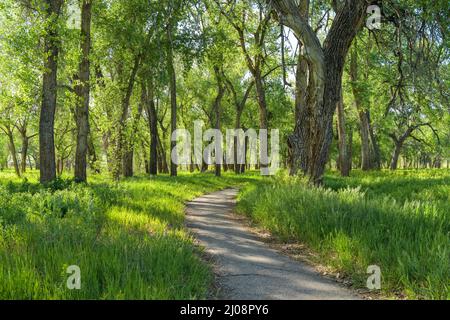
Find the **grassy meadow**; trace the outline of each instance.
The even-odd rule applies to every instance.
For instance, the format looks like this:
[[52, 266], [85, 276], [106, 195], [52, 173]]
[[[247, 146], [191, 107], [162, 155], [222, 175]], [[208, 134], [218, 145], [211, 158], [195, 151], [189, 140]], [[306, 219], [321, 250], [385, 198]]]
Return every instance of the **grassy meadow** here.
[[[382, 294], [390, 298], [429, 299], [450, 299], [449, 287], [450, 271], [450, 170], [424, 170], [365, 173], [354, 171], [351, 178], [345, 179], [334, 173], [327, 174], [324, 188], [312, 188], [300, 179], [287, 177], [284, 173], [272, 178], [262, 178], [256, 174], [237, 176], [229, 173], [218, 179], [211, 174], [183, 174], [175, 179], [165, 176], [151, 178], [142, 176], [115, 183], [103, 176], [94, 176], [88, 185], [76, 185], [64, 177], [46, 188], [38, 185], [36, 172], [28, 173], [25, 179], [18, 179], [10, 171], [0, 172], [0, 299], [201, 299], [207, 297], [213, 279], [210, 266], [200, 258], [201, 253], [184, 227], [184, 203], [199, 195], [232, 186], [241, 186], [237, 211], [248, 216], [261, 227], [270, 231], [282, 241], [303, 243], [315, 253], [316, 261], [350, 278], [355, 288], [365, 288], [367, 276], [366, 270], [369, 265], [379, 265], [382, 272]], [[81, 268], [82, 290], [68, 290], [66, 268], [75, 264]]]
[[[2, 172], [0, 176], [0, 299], [200, 299], [206, 297], [212, 281], [210, 267], [199, 258], [198, 250], [184, 228], [184, 202], [199, 195], [233, 185], [240, 185], [257, 178], [251, 176], [239, 177], [230, 174], [218, 179], [211, 174], [201, 175], [185, 175], [175, 178], [161, 176], [156, 178], [138, 177], [114, 184], [104, 177], [95, 177], [89, 185], [76, 185], [67, 180], [59, 180], [46, 189], [38, 185], [36, 172], [27, 175], [27, 180], [18, 179], [10, 172]], [[66, 283], [68, 276], [66, 270], [69, 265], [78, 265], [81, 270], [81, 290], [67, 290]]]
[[317, 254], [317, 261], [338, 271], [350, 278], [356, 288], [364, 288], [368, 277], [366, 273], [368, 265], [379, 265], [382, 273], [382, 293], [388, 297], [397, 297], [413, 299], [450, 299], [450, 170], [424, 170], [416, 171], [376, 172], [372, 173], [354, 172], [351, 178], [342, 178], [337, 174], [328, 174], [325, 180], [325, 185], [322, 189], [311, 188], [301, 180], [280, 176], [266, 184], [259, 183], [247, 186], [240, 195], [238, 211], [249, 216], [257, 223], [284, 241], [303, 242]]

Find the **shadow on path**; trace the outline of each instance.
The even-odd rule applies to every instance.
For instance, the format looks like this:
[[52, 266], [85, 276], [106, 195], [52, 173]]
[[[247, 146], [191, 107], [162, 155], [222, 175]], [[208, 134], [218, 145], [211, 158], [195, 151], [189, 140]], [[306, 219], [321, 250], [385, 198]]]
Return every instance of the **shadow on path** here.
[[217, 269], [219, 285], [223, 299], [268, 300], [300, 300], [304, 299], [313, 300], [326, 299], [330, 300], [347, 299], [358, 299], [358, 297], [336, 283], [319, 275], [311, 267], [290, 258], [269, 247], [231, 215], [236, 202], [237, 190], [229, 189], [197, 198], [187, 204], [187, 225], [199, 242], [214, 259]]

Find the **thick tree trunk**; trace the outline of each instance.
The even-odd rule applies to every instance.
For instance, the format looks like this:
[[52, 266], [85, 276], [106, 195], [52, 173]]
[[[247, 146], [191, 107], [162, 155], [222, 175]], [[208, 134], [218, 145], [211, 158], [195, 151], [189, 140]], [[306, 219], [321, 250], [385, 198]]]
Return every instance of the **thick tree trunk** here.
[[338, 11], [322, 47], [316, 34], [308, 24], [308, 20], [303, 17], [294, 0], [272, 0], [271, 2], [278, 14], [279, 20], [285, 25], [291, 28], [305, 47], [305, 58], [308, 62], [308, 95], [306, 108], [300, 113], [293, 136], [289, 139], [289, 143], [294, 164], [300, 169], [303, 162], [306, 168], [306, 172], [311, 182], [317, 185], [322, 183], [322, 179], [328, 159], [332, 138], [332, 128], [333, 116], [341, 96], [342, 74], [345, 61], [349, 48], [362, 23], [366, 8], [365, 0], [346, 1]]
[[42, 94], [42, 103], [40, 112], [39, 133], [40, 172], [40, 183], [46, 183], [52, 181], [56, 178], [55, 147], [54, 138], [54, 121], [57, 99], [57, 76], [59, 49], [60, 42], [59, 38], [57, 21], [61, 11], [63, 0], [46, 0], [46, 13], [45, 15], [47, 20], [44, 41], [45, 55]]
[[[167, 38], [168, 42], [167, 49], [167, 65], [169, 77], [170, 96], [171, 108], [171, 134], [177, 130], [177, 92], [176, 75], [174, 65], [173, 42], [172, 25], [169, 23], [167, 30]], [[177, 164], [173, 160], [177, 159], [171, 159], [170, 172], [170, 176], [177, 176]], [[176, 148], [176, 141], [171, 140], [170, 147], [171, 151]]]
[[81, 45], [82, 57], [79, 66], [79, 72], [77, 77], [79, 82], [75, 88], [75, 91], [77, 95], [77, 106], [75, 111], [77, 128], [77, 142], [75, 158], [75, 182], [87, 182], [87, 160], [89, 128], [89, 111], [90, 89], [90, 57], [89, 59], [91, 44], [91, 9], [92, 7], [91, 0], [82, 0], [81, 19]]
[[306, 59], [299, 53], [297, 64], [295, 94], [295, 127], [294, 134], [288, 138], [288, 143], [289, 153], [288, 160], [290, 168], [290, 174], [295, 176], [300, 170], [303, 174], [307, 172], [307, 151], [309, 147], [308, 142], [309, 142], [308, 133], [310, 129], [310, 121], [305, 121], [309, 112], [307, 103], [308, 85], [308, 64]]

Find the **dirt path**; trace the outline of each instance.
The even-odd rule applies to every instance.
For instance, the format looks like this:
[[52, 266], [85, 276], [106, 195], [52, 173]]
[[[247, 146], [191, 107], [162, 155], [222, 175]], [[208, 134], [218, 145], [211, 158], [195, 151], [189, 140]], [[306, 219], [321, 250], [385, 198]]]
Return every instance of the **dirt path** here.
[[187, 225], [199, 241], [206, 249], [207, 253], [213, 257], [221, 293], [220, 299], [246, 299], [255, 300], [266, 299], [270, 300], [313, 299], [359, 299], [353, 293], [334, 282], [319, 275], [311, 267], [290, 258], [270, 248], [237, 220], [233, 217], [232, 212], [238, 190], [228, 189], [195, 199], [187, 205]]

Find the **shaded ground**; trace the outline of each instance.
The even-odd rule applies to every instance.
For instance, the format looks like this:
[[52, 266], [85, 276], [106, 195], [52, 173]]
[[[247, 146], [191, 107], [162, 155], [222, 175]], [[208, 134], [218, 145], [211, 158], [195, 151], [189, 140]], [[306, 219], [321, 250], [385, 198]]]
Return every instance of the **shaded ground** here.
[[294, 260], [272, 249], [233, 217], [232, 212], [235, 205], [237, 190], [229, 189], [195, 199], [187, 205], [187, 224], [206, 251], [214, 259], [220, 292], [220, 298], [229, 299], [269, 300], [332, 299], [358, 299], [350, 291], [340, 286], [336, 283], [319, 275], [310, 267], [300, 262]]

